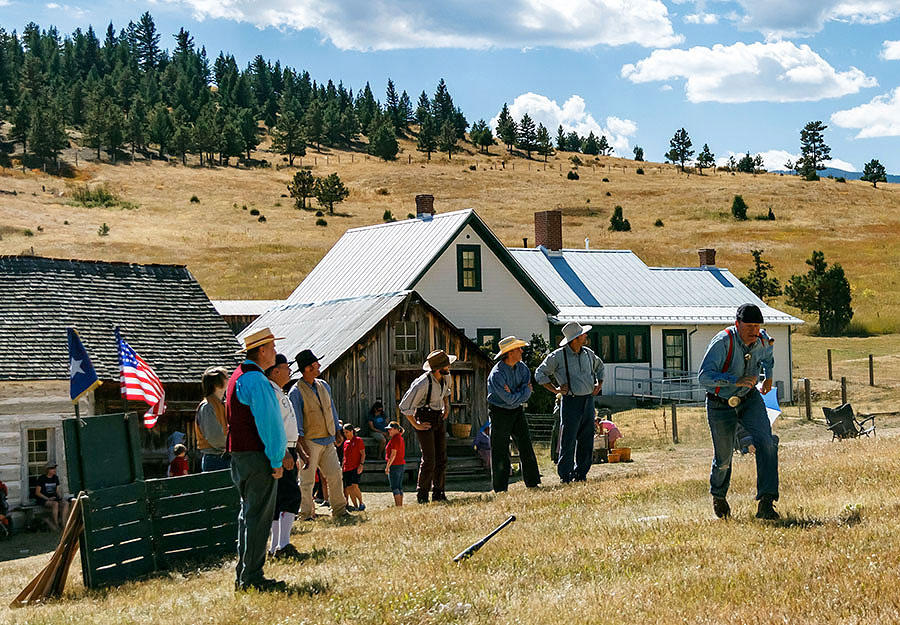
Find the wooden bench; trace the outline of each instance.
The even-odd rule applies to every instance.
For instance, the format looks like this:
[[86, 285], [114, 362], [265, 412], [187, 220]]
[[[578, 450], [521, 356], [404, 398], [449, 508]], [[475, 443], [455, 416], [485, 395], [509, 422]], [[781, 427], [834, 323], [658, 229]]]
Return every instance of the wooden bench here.
[[9, 511], [11, 515], [18, 512], [24, 516], [24, 524], [20, 527], [30, 531], [40, 529], [37, 525], [39, 520], [43, 520], [43, 527], [50, 528], [49, 521], [49, 508], [30, 500], [28, 503], [23, 503], [16, 508]]

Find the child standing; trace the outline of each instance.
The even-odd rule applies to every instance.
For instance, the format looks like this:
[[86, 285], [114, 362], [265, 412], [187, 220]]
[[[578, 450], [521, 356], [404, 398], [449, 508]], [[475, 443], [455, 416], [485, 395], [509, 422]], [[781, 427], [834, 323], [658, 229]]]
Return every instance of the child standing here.
[[396, 506], [402, 506], [403, 502], [403, 493], [402, 486], [405, 467], [405, 442], [403, 438], [403, 428], [395, 421], [391, 421], [388, 426], [388, 432], [390, 436], [385, 448], [386, 467], [384, 472], [388, 475], [390, 485]]
[[181, 444], [176, 444], [173, 449], [175, 456], [171, 462], [168, 469], [168, 473], [170, 477], [176, 477], [186, 475], [189, 473], [189, 466], [186, 457], [187, 449], [185, 445]]
[[365, 460], [365, 448], [363, 440], [357, 434], [359, 429], [348, 423], [343, 425], [343, 432], [345, 440], [343, 446], [343, 479], [344, 493], [350, 505], [348, 509], [361, 511], [366, 509], [362, 499], [359, 483]]

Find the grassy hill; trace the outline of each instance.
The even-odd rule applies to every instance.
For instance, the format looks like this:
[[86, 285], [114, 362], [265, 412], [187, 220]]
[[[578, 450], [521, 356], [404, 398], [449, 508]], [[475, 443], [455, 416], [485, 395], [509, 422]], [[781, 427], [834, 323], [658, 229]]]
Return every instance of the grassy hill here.
[[[708, 171], [703, 176], [682, 173], [672, 166], [607, 157], [595, 159], [581, 155], [580, 180], [567, 180], [570, 153], [560, 153], [546, 163], [508, 156], [499, 145], [490, 154], [435, 155], [429, 164], [410, 141], [404, 141], [398, 160], [386, 163], [357, 152], [311, 150], [301, 162], [319, 176], [336, 171], [352, 192], [324, 227], [316, 226], [314, 211], [296, 210], [284, 187], [296, 169], [197, 166], [145, 160], [97, 163], [91, 150], [81, 150], [73, 178], [58, 178], [37, 171], [5, 168], [0, 173], [0, 253], [13, 254], [32, 249], [39, 255], [186, 264], [213, 298], [281, 298], [289, 293], [347, 228], [380, 222], [386, 209], [399, 219], [414, 211], [416, 193], [433, 193], [439, 213], [473, 206], [507, 245], [520, 246], [524, 236], [534, 245], [533, 211], [559, 207], [564, 211], [564, 245], [581, 248], [588, 237], [592, 248], [629, 248], [651, 265], [696, 266], [698, 247], [718, 248], [718, 264], [742, 275], [751, 266], [750, 248], [763, 248], [781, 282], [806, 269], [804, 262], [814, 248], [824, 250], [828, 262], [842, 262], [852, 285], [857, 322], [874, 332], [900, 331], [898, 268], [900, 264], [900, 185], [822, 180], [813, 184], [791, 176], [735, 174]], [[105, 185], [127, 203], [126, 207], [92, 208], [71, 205], [74, 184]], [[734, 194], [745, 197], [751, 217], [773, 210], [777, 220], [735, 222], [729, 212]], [[632, 224], [631, 233], [608, 232], [609, 216], [618, 204]], [[280, 164], [283, 159], [265, 150], [265, 143], [253, 158]], [[109, 236], [97, 236], [103, 222], [109, 225]], [[254, 208], [267, 218], [264, 224], [250, 213]], [[63, 155], [71, 164], [74, 153]], [[653, 226], [661, 218], [665, 227]]]

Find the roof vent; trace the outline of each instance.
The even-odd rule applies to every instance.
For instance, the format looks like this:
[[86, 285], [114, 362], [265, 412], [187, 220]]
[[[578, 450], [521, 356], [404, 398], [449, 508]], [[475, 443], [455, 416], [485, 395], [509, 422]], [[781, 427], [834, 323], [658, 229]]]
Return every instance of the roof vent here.
[[429, 218], [435, 214], [434, 205], [434, 196], [430, 194], [420, 194], [415, 196], [416, 206], [416, 212], [417, 218]]
[[698, 250], [699, 258], [699, 262], [701, 267], [710, 266], [716, 266], [716, 249], [712, 248], [706, 248]]
[[553, 210], [543, 211], [534, 213], [535, 232], [535, 238], [536, 246], [542, 246], [551, 251], [558, 251], [562, 249], [562, 229], [561, 212], [558, 208]]

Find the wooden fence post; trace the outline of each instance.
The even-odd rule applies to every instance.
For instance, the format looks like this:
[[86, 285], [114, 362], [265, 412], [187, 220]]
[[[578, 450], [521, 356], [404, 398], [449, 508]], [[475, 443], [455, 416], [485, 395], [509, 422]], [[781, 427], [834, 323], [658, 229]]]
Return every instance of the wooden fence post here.
[[869, 354], [868, 358], [869, 370], [869, 385], [874, 387], [874, 368], [873, 355]]
[[846, 377], [841, 377], [841, 404], [847, 404], [847, 382]]
[[677, 405], [673, 403], [671, 407], [672, 435], [673, 439], [673, 443], [677, 444], [679, 441], [677, 425]]
[[812, 418], [811, 393], [811, 384], [809, 378], [804, 378], [804, 398], [806, 413], [806, 418], [811, 421]]
[[832, 354], [832, 349], [828, 348], [827, 351], [827, 356], [828, 378], [829, 380], [833, 380]]

